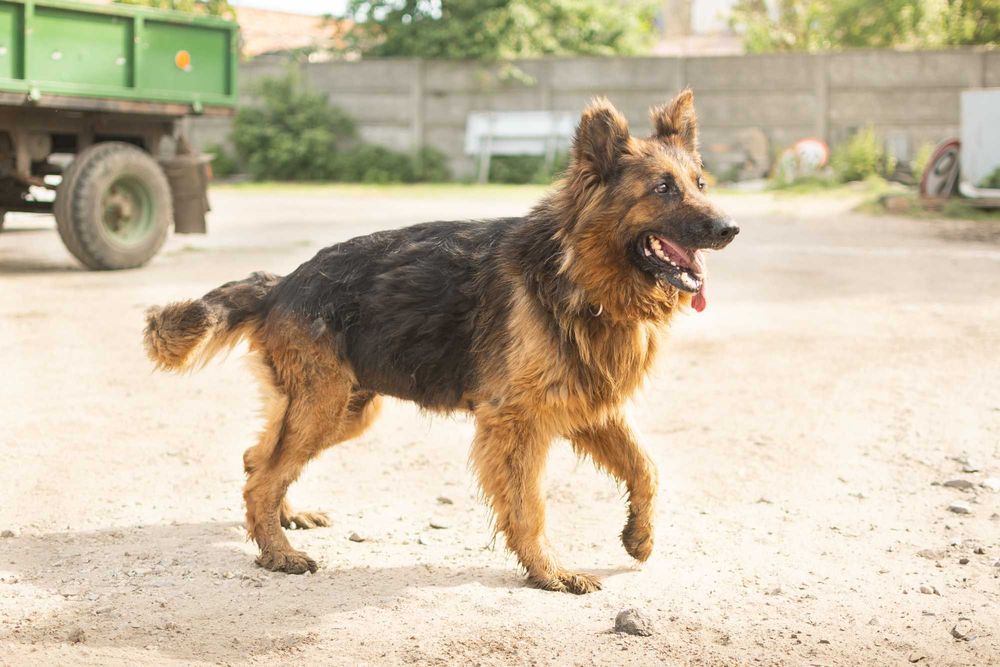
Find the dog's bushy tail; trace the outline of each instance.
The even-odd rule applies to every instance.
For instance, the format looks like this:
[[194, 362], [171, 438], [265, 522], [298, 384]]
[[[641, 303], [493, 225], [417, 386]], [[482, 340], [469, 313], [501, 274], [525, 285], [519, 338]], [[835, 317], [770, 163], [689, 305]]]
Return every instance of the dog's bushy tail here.
[[161, 307], [153, 307], [147, 310], [144, 343], [147, 354], [159, 369], [180, 370], [199, 368], [221, 351], [233, 347], [259, 324], [264, 314], [263, 305], [266, 296], [281, 278], [265, 272], [256, 272], [244, 280], [227, 283], [215, 289], [198, 299], [175, 302]]

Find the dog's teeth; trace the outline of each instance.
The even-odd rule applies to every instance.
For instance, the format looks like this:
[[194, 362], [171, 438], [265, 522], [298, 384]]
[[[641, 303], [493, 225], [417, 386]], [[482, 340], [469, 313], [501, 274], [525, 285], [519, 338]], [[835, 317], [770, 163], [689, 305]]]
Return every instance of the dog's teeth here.
[[649, 248], [646, 248], [645, 251], [645, 256], [650, 256], [651, 254], [651, 252]]

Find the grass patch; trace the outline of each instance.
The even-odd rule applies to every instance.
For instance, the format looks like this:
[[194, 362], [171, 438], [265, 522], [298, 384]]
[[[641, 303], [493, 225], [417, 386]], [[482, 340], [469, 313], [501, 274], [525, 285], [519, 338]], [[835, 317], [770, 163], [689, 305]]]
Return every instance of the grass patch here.
[[989, 222], [1000, 222], [1000, 209], [987, 209], [974, 206], [964, 199], [954, 198], [948, 200], [939, 206], [926, 206], [917, 193], [910, 191], [901, 194], [884, 194], [870, 199], [859, 206], [857, 211], [877, 215], [895, 215], [923, 219], [950, 219]]
[[889, 182], [878, 176], [871, 176], [862, 181], [842, 183], [830, 178], [816, 176], [803, 178], [787, 183], [771, 182], [765, 191], [778, 195], [805, 196], [821, 196], [838, 197], [854, 195], [862, 195], [870, 197], [880, 196], [895, 191], [902, 193], [906, 191], [906, 186]]

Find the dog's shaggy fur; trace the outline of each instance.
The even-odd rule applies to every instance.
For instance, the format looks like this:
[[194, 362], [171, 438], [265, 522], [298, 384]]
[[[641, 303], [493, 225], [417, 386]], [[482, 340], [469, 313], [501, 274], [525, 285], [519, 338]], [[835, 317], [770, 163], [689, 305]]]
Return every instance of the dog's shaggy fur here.
[[285, 278], [263, 273], [223, 285], [200, 298], [149, 310], [145, 347], [159, 368], [195, 368], [217, 352], [247, 339], [267, 395], [267, 424], [259, 442], [244, 453], [246, 528], [261, 550], [257, 563], [269, 569], [295, 573], [316, 570], [316, 562], [291, 546], [281, 527], [308, 528], [329, 525], [325, 514], [292, 511], [284, 493], [309, 460], [330, 446], [361, 434], [377, 416], [382, 395], [396, 396], [435, 411], [470, 410], [478, 425], [470, 456], [497, 525], [533, 583], [545, 589], [583, 593], [601, 588], [596, 577], [567, 571], [558, 562], [545, 539], [543, 496], [539, 481], [551, 440], [561, 436], [628, 487], [629, 514], [621, 538], [627, 553], [644, 562], [652, 550], [656, 471], [620, 410], [651, 367], [662, 330], [682, 305], [704, 306], [704, 268], [698, 248], [722, 248], [737, 230], [704, 196], [692, 94], [686, 90], [670, 103], [652, 111], [654, 134], [642, 140], [630, 136], [625, 119], [604, 99], [596, 100], [585, 110], [575, 136], [570, 168], [553, 192], [524, 217], [475, 222], [437, 222], [370, 234], [326, 248]]

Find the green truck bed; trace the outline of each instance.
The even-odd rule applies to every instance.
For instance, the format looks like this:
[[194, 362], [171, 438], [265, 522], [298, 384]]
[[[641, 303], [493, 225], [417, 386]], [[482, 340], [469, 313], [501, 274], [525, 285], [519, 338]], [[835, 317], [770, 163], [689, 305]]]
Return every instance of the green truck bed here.
[[0, 104], [29, 103], [40, 107], [117, 109], [140, 112], [145, 104], [161, 113], [229, 111], [237, 102], [236, 76], [239, 45], [238, 25], [222, 19], [115, 4], [104, 5], [58, 0], [0, 0]]

